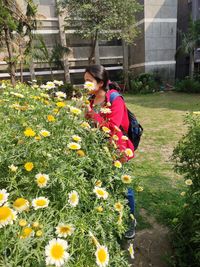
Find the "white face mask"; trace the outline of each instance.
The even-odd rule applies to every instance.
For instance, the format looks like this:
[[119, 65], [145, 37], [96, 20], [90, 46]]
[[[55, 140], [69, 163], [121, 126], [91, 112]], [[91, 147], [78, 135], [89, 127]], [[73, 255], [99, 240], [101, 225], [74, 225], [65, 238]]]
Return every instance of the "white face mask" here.
[[88, 90], [88, 92], [93, 91], [96, 89], [96, 85], [92, 82], [86, 81], [84, 84], [84, 89]]

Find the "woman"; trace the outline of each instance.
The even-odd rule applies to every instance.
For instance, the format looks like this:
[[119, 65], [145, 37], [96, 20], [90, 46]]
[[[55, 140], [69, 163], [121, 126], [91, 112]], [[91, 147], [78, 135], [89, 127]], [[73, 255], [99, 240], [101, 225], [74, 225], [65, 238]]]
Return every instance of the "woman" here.
[[[110, 82], [108, 77], [108, 73], [103, 66], [99, 65], [91, 65], [86, 68], [84, 76], [85, 83], [90, 83], [90, 87], [92, 84], [92, 88], [89, 92], [90, 96], [90, 104], [87, 108], [85, 116], [96, 124], [98, 124], [101, 128], [105, 127], [108, 128], [110, 136], [110, 141], [119, 149], [120, 153], [120, 158], [121, 162], [127, 161], [134, 157], [134, 146], [127, 136], [129, 125], [129, 121], [127, 108], [123, 99], [121, 96], [118, 96], [110, 103], [112, 93], [116, 92], [117, 86], [115, 83]], [[135, 203], [134, 200], [134, 192], [130, 187], [128, 190], [127, 196], [130, 208], [132, 214], [134, 214]], [[134, 238], [135, 234], [136, 221], [131, 219], [130, 229], [126, 232], [125, 237], [128, 238]]]
[[129, 126], [129, 122], [128, 113], [125, 103], [122, 97], [117, 96], [111, 104], [110, 101], [110, 97], [113, 92], [116, 92], [116, 84], [110, 82], [108, 78], [108, 74], [104, 67], [100, 65], [92, 65], [87, 67], [85, 71], [84, 78], [85, 82], [89, 82], [94, 85], [93, 89], [89, 92], [92, 96], [90, 100], [90, 104], [86, 113], [86, 118], [90, 119], [99, 124], [100, 127], [106, 127], [110, 130], [111, 142], [113, 142], [123, 155], [120, 160], [124, 162], [134, 157], [134, 147], [132, 143], [127, 136]]

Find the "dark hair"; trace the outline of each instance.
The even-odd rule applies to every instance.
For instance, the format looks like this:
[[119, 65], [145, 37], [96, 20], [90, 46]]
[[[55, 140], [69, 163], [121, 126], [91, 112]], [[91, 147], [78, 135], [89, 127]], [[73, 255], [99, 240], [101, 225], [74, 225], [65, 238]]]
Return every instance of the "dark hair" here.
[[87, 72], [93, 76], [98, 83], [102, 81], [103, 81], [103, 89], [106, 90], [107, 90], [107, 87], [109, 79], [107, 70], [101, 65], [89, 65], [87, 68], [86, 66], [85, 73]]

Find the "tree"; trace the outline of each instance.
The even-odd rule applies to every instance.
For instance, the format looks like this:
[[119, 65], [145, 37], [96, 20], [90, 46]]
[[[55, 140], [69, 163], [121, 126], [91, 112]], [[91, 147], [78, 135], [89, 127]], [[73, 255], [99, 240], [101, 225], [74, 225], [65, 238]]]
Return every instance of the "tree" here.
[[73, 28], [75, 28], [77, 33], [83, 38], [89, 38], [91, 41], [91, 52], [88, 59], [89, 60], [89, 64], [94, 63], [99, 63], [98, 42], [99, 38], [103, 38], [107, 40], [110, 40], [114, 38], [123, 39], [127, 44], [132, 43], [134, 38], [138, 32], [135, 25], [136, 22], [135, 15], [141, 8], [140, 4], [135, 0], [60, 0], [59, 3], [63, 8], [67, 10], [66, 23], [66, 28], [70, 28], [73, 24]]
[[37, 36], [35, 36], [35, 41], [37, 41], [36, 44], [34, 44], [32, 48], [31, 53], [33, 59], [38, 61], [39, 62], [45, 62], [49, 64], [51, 74], [51, 78], [54, 79], [53, 72], [53, 67], [52, 69], [53, 64], [57, 66], [59, 68], [64, 68], [62, 59], [65, 54], [67, 55], [68, 54], [70, 50], [66, 47], [64, 47], [60, 44], [56, 43], [53, 47], [52, 50], [49, 50], [44, 41], [41, 35]]
[[188, 32], [186, 33], [181, 32], [181, 35], [182, 39], [181, 44], [177, 49], [175, 57], [177, 57], [182, 54], [184, 54], [189, 55], [190, 59], [189, 70], [189, 74], [191, 78], [193, 77], [194, 69], [194, 52], [197, 47], [200, 43], [200, 20], [193, 21], [192, 18], [189, 23]]
[[[14, 86], [16, 81], [15, 74], [16, 69], [17, 61], [20, 60], [20, 68], [22, 73], [23, 66], [22, 59], [23, 51], [22, 46], [28, 47], [31, 42], [31, 30], [36, 27], [36, 21], [32, 18], [36, 15], [37, 9], [32, 0], [26, 0], [27, 7], [26, 8], [26, 13], [24, 14], [17, 3], [17, 1], [7, 0], [0, 0], [0, 29], [1, 45], [6, 44], [8, 55], [5, 59], [7, 62], [12, 84]], [[22, 38], [28, 37], [27, 42]], [[16, 47], [18, 44], [18, 54]]]

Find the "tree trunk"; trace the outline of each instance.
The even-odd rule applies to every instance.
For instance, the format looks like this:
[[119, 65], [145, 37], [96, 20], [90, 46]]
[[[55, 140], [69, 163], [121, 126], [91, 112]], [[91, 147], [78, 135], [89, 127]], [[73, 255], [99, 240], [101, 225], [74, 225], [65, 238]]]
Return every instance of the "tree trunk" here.
[[35, 72], [34, 63], [32, 59], [31, 60], [29, 65], [30, 77], [31, 75], [31, 80], [35, 80], [36, 79]]
[[16, 83], [15, 70], [16, 72], [16, 65], [15, 67], [16, 63], [13, 60], [13, 51], [11, 43], [11, 38], [9, 30], [7, 26], [4, 27], [5, 36], [5, 40], [8, 53], [9, 63], [8, 61], [10, 75], [11, 79], [11, 82], [14, 87]]
[[124, 87], [123, 92], [125, 89], [125, 88], [129, 89], [129, 77], [128, 73], [129, 69], [128, 51], [128, 46], [124, 40], [122, 41], [123, 47], [123, 69], [124, 83]]
[[[98, 30], [96, 30], [94, 37], [92, 39], [91, 52], [89, 57], [88, 60], [89, 65], [94, 64], [94, 63], [99, 64], [100, 62], [99, 55], [98, 37]], [[99, 63], [97, 63], [98, 61]]]
[[[60, 40], [61, 44], [63, 47], [67, 47], [66, 37], [65, 33], [64, 24], [64, 15], [61, 13], [58, 14], [59, 28]], [[71, 82], [69, 70], [69, 65], [68, 56], [65, 52], [62, 59], [63, 63], [64, 69], [64, 78], [65, 82], [69, 83]]]
[[19, 47], [20, 61], [20, 80], [23, 84], [23, 60], [22, 49], [22, 45], [20, 40]]
[[190, 54], [190, 60], [189, 71], [189, 75], [191, 79], [193, 78], [194, 70], [194, 52], [193, 50]]

